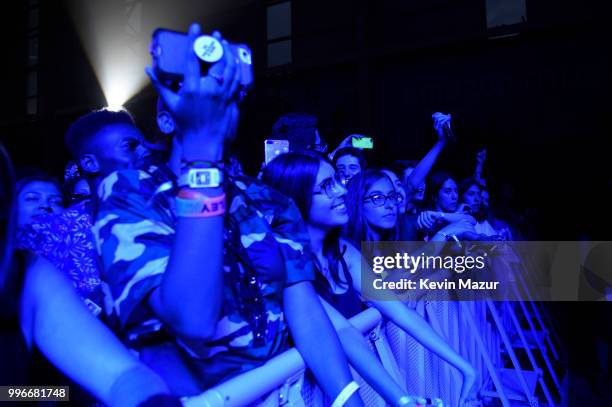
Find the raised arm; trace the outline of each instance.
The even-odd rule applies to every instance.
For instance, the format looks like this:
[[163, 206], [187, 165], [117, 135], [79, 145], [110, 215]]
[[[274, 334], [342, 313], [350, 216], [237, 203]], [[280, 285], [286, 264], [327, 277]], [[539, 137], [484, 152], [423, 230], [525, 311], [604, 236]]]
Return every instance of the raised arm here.
[[[223, 280], [223, 216], [200, 217], [184, 216], [179, 213], [176, 234], [166, 270], [160, 284], [149, 297], [149, 304], [157, 315], [181, 335], [192, 338], [208, 339], [213, 335], [221, 308]], [[230, 49], [223, 40], [225, 69], [220, 73], [212, 67], [208, 75], [201, 77], [200, 64], [190, 46], [187, 58], [188, 71], [179, 92], [175, 92], [164, 86], [151, 68], [147, 71], [176, 123], [182, 151], [182, 159], [186, 162], [218, 162], [222, 160], [224, 142], [235, 130], [238, 117], [236, 94], [239, 82], [239, 71]], [[188, 191], [203, 194], [210, 199], [223, 200], [224, 192], [222, 187]], [[199, 36], [200, 28], [195, 23], [189, 29], [189, 39], [192, 43]], [[220, 34], [215, 33], [216, 38], [221, 40]]]
[[415, 189], [424, 182], [427, 176], [431, 170], [437, 159], [447, 142], [447, 138], [444, 130], [445, 126], [450, 126], [451, 120], [451, 114], [447, 115], [437, 112], [432, 115], [434, 129], [438, 136], [438, 140], [434, 146], [429, 151], [419, 162], [412, 173], [408, 177], [407, 181], [411, 187]]
[[474, 178], [482, 184], [484, 185], [485, 183], [484, 179], [482, 177], [482, 173], [484, 165], [484, 163], [486, 159], [486, 149], [483, 149], [477, 153], [476, 156], [476, 165], [475, 167]]
[[135, 406], [152, 396], [169, 393], [167, 386], [156, 374], [138, 361], [100, 321], [91, 315], [77, 295], [71, 282], [50, 263], [43, 258], [37, 257], [28, 266], [22, 295], [21, 314], [21, 326], [26, 340], [31, 346], [33, 342], [53, 364], [108, 406]]

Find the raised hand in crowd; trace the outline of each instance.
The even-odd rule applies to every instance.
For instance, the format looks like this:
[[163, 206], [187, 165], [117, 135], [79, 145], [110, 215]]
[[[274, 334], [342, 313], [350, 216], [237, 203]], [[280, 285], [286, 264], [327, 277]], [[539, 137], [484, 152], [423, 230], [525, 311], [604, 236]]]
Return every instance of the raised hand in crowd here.
[[[218, 161], [222, 159], [224, 141], [235, 134], [239, 114], [237, 94], [240, 81], [240, 73], [238, 69], [234, 54], [226, 42], [216, 31], [213, 36], [223, 44], [224, 52], [224, 64], [217, 63], [211, 67], [207, 75], [202, 76], [199, 59], [192, 49], [188, 46], [187, 65], [187, 72], [182, 85], [178, 91], [174, 91], [164, 84], [156, 75], [152, 68], [147, 68], [146, 71], [170, 112], [177, 126], [177, 136], [182, 140], [183, 157], [188, 160], [205, 160]], [[191, 45], [200, 34], [200, 28], [198, 24], [193, 24], [189, 30], [188, 37]]]
[[328, 154], [328, 156], [330, 160], [334, 160], [335, 154], [341, 149], [347, 147], [352, 147], [352, 139], [355, 137], [360, 137], [360, 135], [356, 134], [351, 134], [343, 139], [339, 144], [332, 152]]
[[487, 150], [485, 149], [481, 149], [483, 150], [478, 151], [476, 155], [476, 165], [475, 169], [474, 176], [483, 186], [485, 185], [485, 181], [482, 177], [482, 172], [485, 160], [486, 160]]
[[443, 142], [446, 142], [453, 138], [453, 133], [451, 129], [451, 114], [446, 114], [439, 112], [437, 112], [432, 115], [433, 123], [434, 130], [435, 130], [439, 140]]
[[423, 188], [426, 179], [447, 142], [448, 141], [446, 127], [450, 130], [451, 114], [446, 115], [437, 111], [432, 116], [434, 123], [434, 129], [438, 136], [438, 141], [419, 162], [414, 169], [405, 179], [407, 200], [411, 200], [414, 194], [418, 191]]

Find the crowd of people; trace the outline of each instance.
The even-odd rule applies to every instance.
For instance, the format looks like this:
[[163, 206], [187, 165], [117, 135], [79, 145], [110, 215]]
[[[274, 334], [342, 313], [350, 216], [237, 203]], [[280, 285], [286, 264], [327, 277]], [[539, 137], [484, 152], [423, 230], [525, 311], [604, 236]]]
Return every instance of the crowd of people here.
[[[37, 352], [93, 397], [109, 405], [176, 405], [180, 397], [192, 396], [257, 366], [294, 345], [333, 405], [362, 406], [349, 364], [392, 406], [410, 405], [409, 394], [388, 374], [349, 319], [368, 307], [375, 307], [381, 314], [461, 373], [460, 406], [474, 396], [473, 387], [478, 372], [407, 303], [400, 301], [367, 301], [361, 296], [362, 241], [413, 241], [512, 240], [518, 231], [495, 215], [483, 173], [486, 151], [477, 154], [474, 175], [462, 181], [444, 171], [431, 172], [452, 135], [450, 114], [436, 113], [432, 116], [436, 142], [422, 159], [415, 161], [396, 161], [375, 169], [368, 165], [364, 151], [352, 146], [350, 135], [331, 153], [317, 131], [317, 118], [308, 114], [291, 113], [280, 117], [268, 138], [289, 141], [290, 151], [271, 160], [256, 178], [244, 175], [236, 158], [227, 155], [227, 145], [235, 138], [239, 112], [240, 72], [226, 43], [223, 73], [203, 75], [195, 55], [188, 55], [189, 72], [177, 91], [156, 76], [155, 70], [146, 70], [159, 94], [158, 125], [173, 138], [169, 149], [159, 151], [152, 148], [127, 111], [96, 110], [79, 118], [66, 130], [65, 143], [73, 158], [66, 168], [64, 184], [45, 173], [5, 182], [2, 201], [14, 203], [3, 208], [3, 253], [0, 285], [4, 306], [0, 308], [17, 337], [5, 351], [13, 353], [15, 366], [34, 366]], [[40, 372], [20, 369], [22, 384], [41, 379]], [[190, 42], [200, 34], [196, 24], [189, 31]], [[11, 174], [10, 161], [5, 158], [6, 174]]]

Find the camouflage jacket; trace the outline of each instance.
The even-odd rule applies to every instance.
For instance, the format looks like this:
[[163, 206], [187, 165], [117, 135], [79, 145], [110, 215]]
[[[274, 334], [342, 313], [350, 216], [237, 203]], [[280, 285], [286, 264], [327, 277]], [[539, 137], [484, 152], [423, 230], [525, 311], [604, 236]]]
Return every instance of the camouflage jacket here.
[[[245, 177], [238, 177], [226, 182], [227, 208], [225, 219], [224, 289], [222, 311], [213, 339], [205, 343], [195, 343], [177, 338], [181, 346], [194, 358], [206, 360], [231, 356], [232, 360], [243, 359], [246, 365], [256, 365], [285, 349], [288, 331], [282, 310], [282, 291], [284, 287], [300, 282], [314, 280], [314, 269], [309, 247], [309, 237], [298, 209], [291, 200], [255, 180]], [[113, 298], [114, 310], [124, 334], [140, 331], [159, 322], [146, 303], [147, 297], [161, 283], [173, 242], [175, 221], [172, 198], [154, 193], [165, 179], [160, 173], [131, 170], [112, 173], [103, 180], [98, 189], [99, 200], [94, 234], [103, 265], [102, 279], [109, 284]], [[245, 276], [245, 268], [255, 272], [259, 295], [263, 300], [265, 320], [263, 343], [254, 343], [253, 325], [247, 316], [254, 294], [239, 283]]]

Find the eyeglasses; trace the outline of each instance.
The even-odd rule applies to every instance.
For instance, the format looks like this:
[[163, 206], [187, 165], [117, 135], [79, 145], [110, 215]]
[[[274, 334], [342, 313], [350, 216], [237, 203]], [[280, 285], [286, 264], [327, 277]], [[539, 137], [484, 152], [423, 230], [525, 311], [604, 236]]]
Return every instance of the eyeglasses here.
[[403, 196], [395, 192], [393, 192], [386, 196], [382, 194], [378, 193], [369, 196], [364, 198], [364, 202], [371, 201], [374, 206], [379, 207], [385, 205], [389, 199], [393, 204], [398, 205], [402, 203], [404, 199]]
[[323, 194], [327, 195], [328, 198], [333, 198], [345, 190], [343, 183], [340, 177], [336, 175], [332, 176], [334, 177], [330, 177], [321, 182], [318, 186], [318, 189], [312, 192], [314, 195]]

